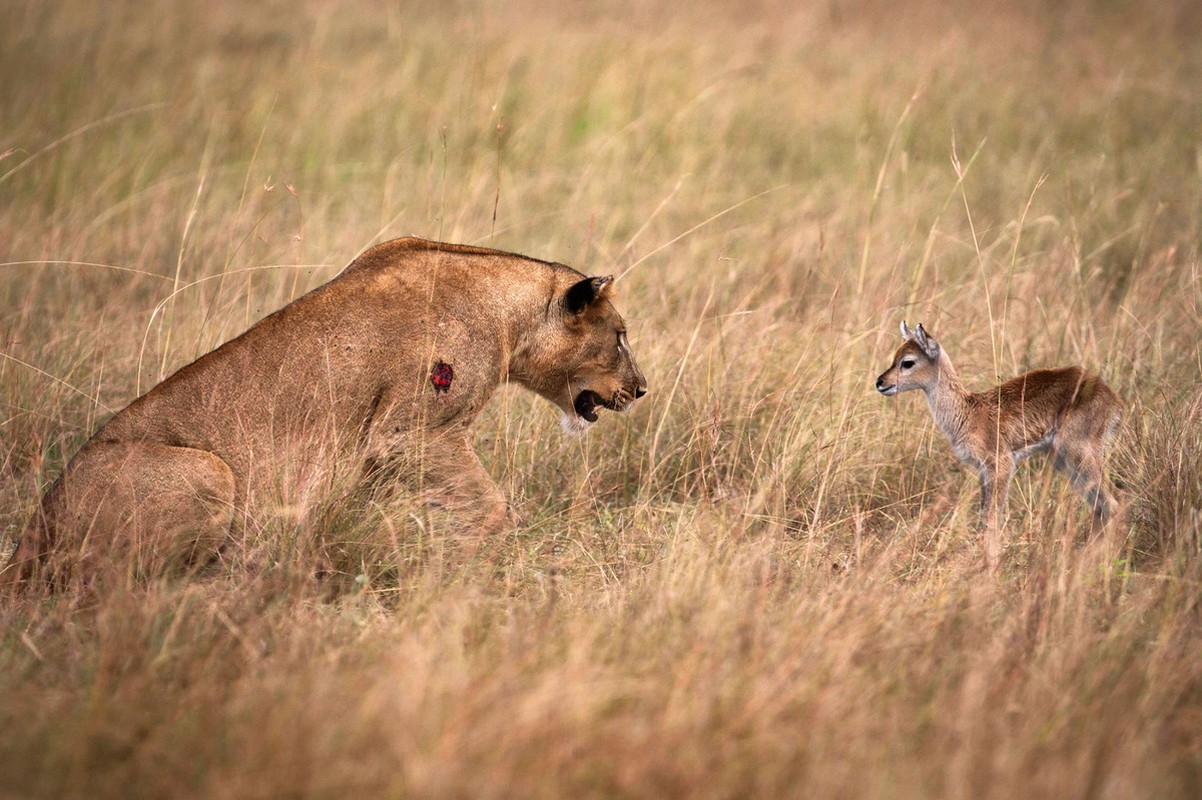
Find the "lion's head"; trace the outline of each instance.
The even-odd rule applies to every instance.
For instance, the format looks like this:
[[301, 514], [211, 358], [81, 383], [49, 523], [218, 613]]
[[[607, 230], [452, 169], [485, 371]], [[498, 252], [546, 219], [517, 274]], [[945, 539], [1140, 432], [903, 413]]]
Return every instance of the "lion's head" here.
[[515, 380], [551, 401], [562, 411], [565, 430], [581, 431], [597, 420], [600, 408], [623, 411], [647, 392], [647, 384], [629, 346], [624, 320], [611, 303], [612, 276], [583, 278], [558, 291], [548, 304], [542, 324], [526, 336], [515, 352], [511, 373]]

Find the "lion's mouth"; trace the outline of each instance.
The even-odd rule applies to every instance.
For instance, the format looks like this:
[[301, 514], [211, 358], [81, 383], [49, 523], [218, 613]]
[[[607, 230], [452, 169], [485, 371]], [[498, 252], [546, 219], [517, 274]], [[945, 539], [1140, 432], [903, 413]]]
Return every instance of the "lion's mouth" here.
[[596, 422], [598, 418], [597, 410], [606, 405], [602, 397], [598, 393], [591, 390], [584, 390], [577, 395], [574, 402], [574, 409], [577, 415], [582, 418], [591, 423]]

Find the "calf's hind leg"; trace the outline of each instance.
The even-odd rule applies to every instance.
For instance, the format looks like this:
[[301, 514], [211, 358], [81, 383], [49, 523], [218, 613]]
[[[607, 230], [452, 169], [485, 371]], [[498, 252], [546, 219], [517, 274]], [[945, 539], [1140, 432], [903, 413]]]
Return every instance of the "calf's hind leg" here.
[[1093, 514], [1095, 524], [1099, 525], [1105, 522], [1113, 513], [1117, 504], [1106, 490], [1103, 458], [1098, 448], [1088, 445], [1083, 446], [1060, 442], [1056, 448], [1055, 465], [1058, 470], [1066, 473], [1074, 490], [1078, 492], [1089, 506]]
[[205, 560], [214, 555], [231, 531], [236, 490], [234, 474], [224, 461], [207, 451], [148, 442], [101, 442], [90, 444], [76, 456], [41, 503], [41, 520], [35, 519], [25, 534], [42, 540], [34, 556], [47, 564], [50, 579], [60, 581], [74, 574], [89, 583], [107, 576], [148, 577]]

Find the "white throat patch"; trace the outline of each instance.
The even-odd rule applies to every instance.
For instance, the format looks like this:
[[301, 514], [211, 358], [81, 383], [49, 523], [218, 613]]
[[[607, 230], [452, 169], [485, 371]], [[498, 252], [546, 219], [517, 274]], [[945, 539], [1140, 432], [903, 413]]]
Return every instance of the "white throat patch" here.
[[561, 426], [564, 432], [573, 436], [579, 436], [584, 434], [591, 425], [588, 421], [576, 414], [565, 412], [561, 410]]

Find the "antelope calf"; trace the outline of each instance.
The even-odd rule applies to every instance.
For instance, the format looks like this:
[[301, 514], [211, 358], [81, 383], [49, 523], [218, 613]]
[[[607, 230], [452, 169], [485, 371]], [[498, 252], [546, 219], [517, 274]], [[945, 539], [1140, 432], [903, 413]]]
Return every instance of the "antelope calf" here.
[[1030, 371], [989, 390], [977, 393], [966, 391], [946, 353], [921, 324], [911, 330], [904, 321], [900, 324], [903, 342], [894, 355], [891, 366], [877, 378], [876, 389], [887, 397], [918, 388], [924, 391], [935, 422], [949, 440], [956, 457], [978, 469], [981, 488], [981, 505], [986, 537], [986, 557], [991, 568], [996, 567], [999, 559], [998, 531], [1003, 520], [1009, 485], [1016, 464], [1032, 454], [1053, 450], [1057, 469], [1067, 472], [1074, 489], [1082, 494], [1100, 524], [1113, 510], [1116, 503], [1104, 487], [1104, 450], [1120, 419], [1120, 403], [1114, 392], [1098, 377], [1077, 366]]

